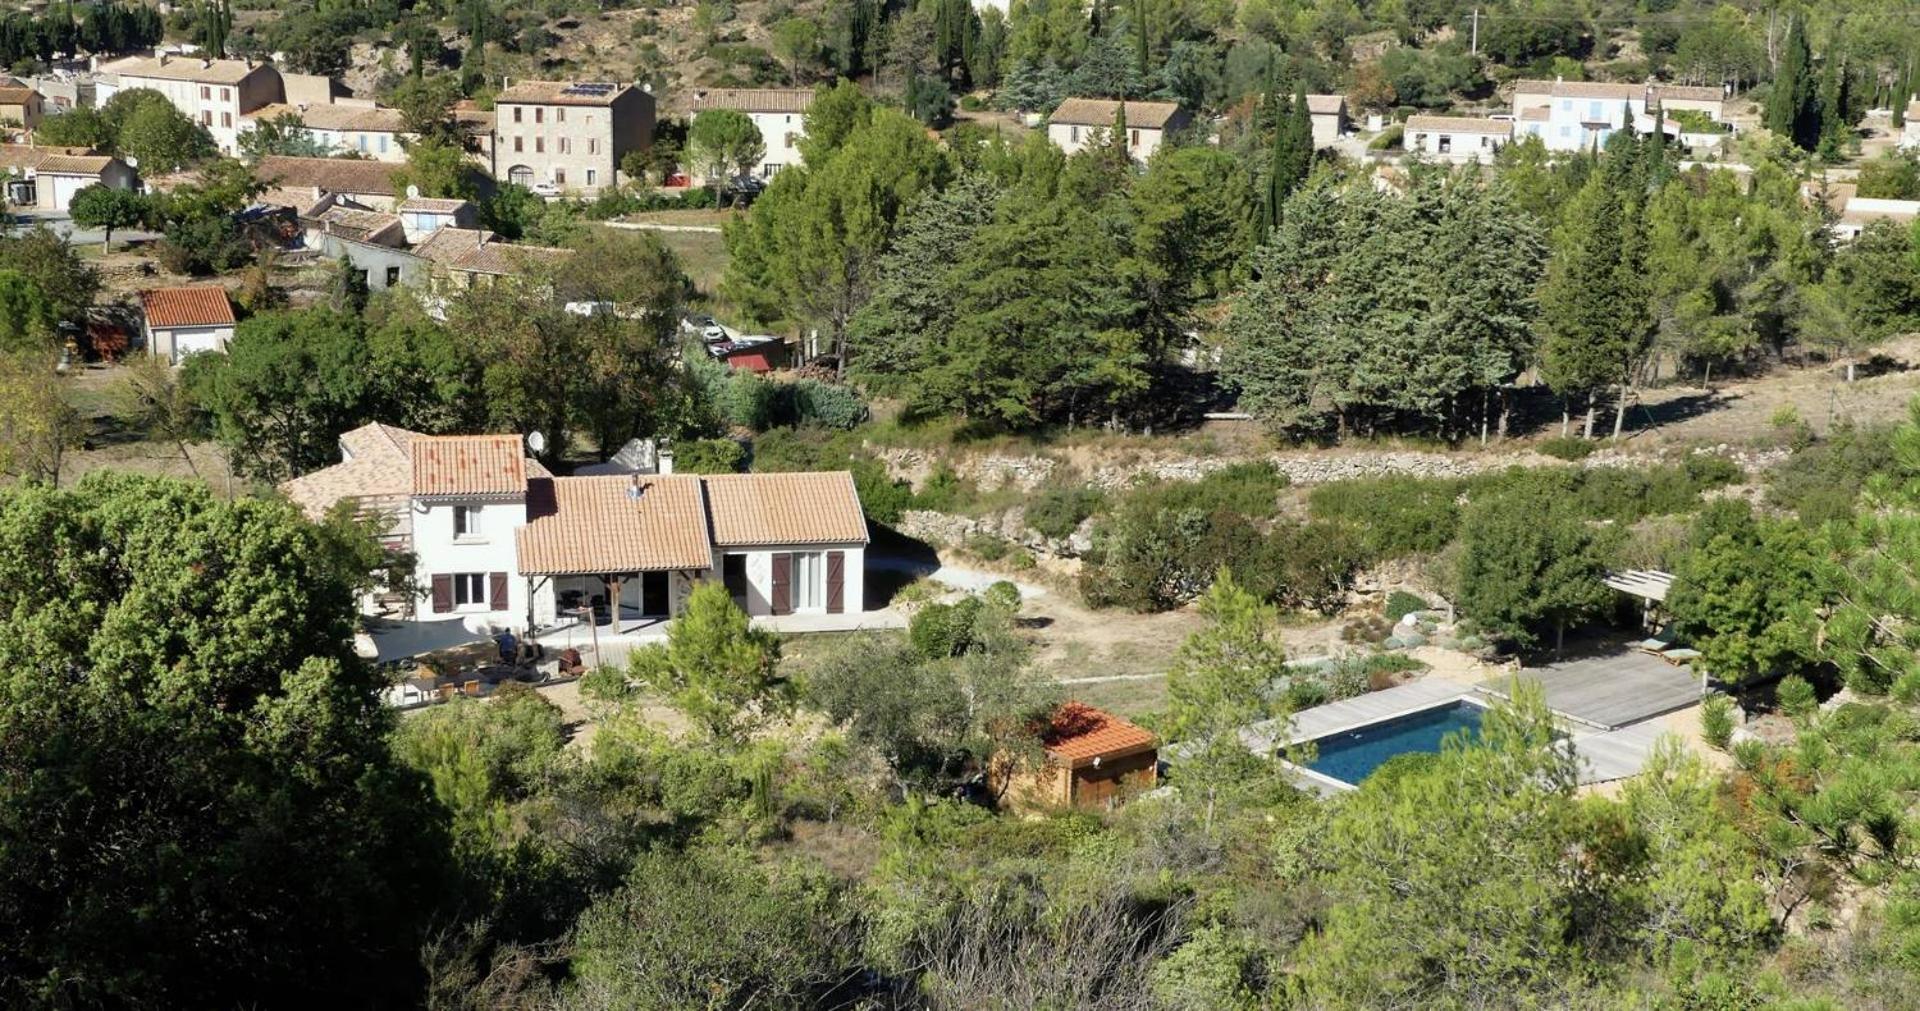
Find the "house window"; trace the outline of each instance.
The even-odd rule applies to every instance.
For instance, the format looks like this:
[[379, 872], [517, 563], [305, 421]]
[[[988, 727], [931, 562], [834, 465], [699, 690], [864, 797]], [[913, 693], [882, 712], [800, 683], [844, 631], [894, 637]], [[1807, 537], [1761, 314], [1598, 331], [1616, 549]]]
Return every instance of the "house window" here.
[[558, 139], [559, 152], [562, 154], [570, 154], [570, 138], [562, 137]]
[[364, 153], [368, 150], [368, 137], [364, 134], [357, 135], [357, 146], [360, 151]]
[[386, 283], [387, 287], [392, 287], [398, 285], [401, 279], [401, 268], [394, 266], [390, 266], [386, 268]]
[[212, 126], [212, 112], [209, 110], [203, 110], [202, 115], [202, 124], [206, 126]]
[[388, 139], [387, 135], [383, 134], [377, 138], [377, 150], [383, 154], [388, 152]]
[[1080, 140], [1080, 133], [1078, 125], [1070, 127], [1070, 143], [1077, 144]]
[[457, 573], [452, 575], [453, 597], [455, 606], [486, 605], [486, 573]]
[[1559, 136], [1563, 139], [1571, 139], [1571, 125], [1561, 125], [1559, 129]]
[[[481, 531], [481, 514], [479, 506], [455, 505], [453, 509], [453, 519], [454, 535], [455, 539], [470, 538], [477, 538]], [[397, 268], [390, 268], [390, 270], [397, 272]]]
[[1563, 99], [1561, 102], [1561, 111], [1571, 113], [1573, 108], [1573, 103], [1571, 99]]
[[556, 122], [564, 123], [566, 120], [566, 109], [563, 107], [559, 108], [556, 108]]
[[564, 186], [566, 182], [565, 170], [560, 168], [553, 169], [553, 181], [556, 186]]
[[1129, 146], [1136, 148], [1140, 146], [1140, 132], [1137, 128], [1130, 130], [1130, 139]]
[[535, 137], [535, 153], [544, 153], [544, 137]]
[[229, 112], [221, 112], [221, 124], [223, 128], [231, 128], [232, 124], [232, 114]]
[[231, 99], [231, 89], [223, 87], [220, 91], [220, 97], [223, 102], [230, 101]]
[[587, 150], [588, 154], [595, 155], [598, 153], [598, 146], [596, 138], [589, 138]]
[[1450, 153], [1452, 139], [1450, 135], [1442, 135], [1438, 136], [1437, 149], [1438, 153]]
[[807, 553], [793, 553], [792, 558], [792, 606], [796, 610], [825, 608], [825, 563], [823, 553]]
[[544, 108], [535, 108], [535, 123], [537, 124], [544, 123]]
[[517, 124], [522, 122], [522, 107], [516, 106], [512, 109], [513, 115], [513, 122]]
[[523, 138], [518, 136], [513, 138], [513, 150], [517, 153], [523, 151]]
[[211, 100], [211, 89], [207, 86], [200, 86], [200, 98], [204, 101]]
[[586, 185], [591, 187], [597, 185], [597, 174], [595, 169], [586, 169]]
[[1598, 101], [1589, 101], [1589, 118], [1594, 121], [1600, 121], [1603, 115], [1602, 108], [1602, 103]]

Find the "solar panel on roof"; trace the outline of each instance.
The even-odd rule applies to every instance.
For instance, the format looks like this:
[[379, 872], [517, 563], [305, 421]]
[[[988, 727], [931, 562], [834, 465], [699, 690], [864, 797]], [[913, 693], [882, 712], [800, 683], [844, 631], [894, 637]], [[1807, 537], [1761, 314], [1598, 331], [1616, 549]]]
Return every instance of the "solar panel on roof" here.
[[615, 89], [615, 85], [608, 83], [601, 83], [587, 82], [570, 84], [562, 90], [562, 94], [601, 97], [608, 95]]

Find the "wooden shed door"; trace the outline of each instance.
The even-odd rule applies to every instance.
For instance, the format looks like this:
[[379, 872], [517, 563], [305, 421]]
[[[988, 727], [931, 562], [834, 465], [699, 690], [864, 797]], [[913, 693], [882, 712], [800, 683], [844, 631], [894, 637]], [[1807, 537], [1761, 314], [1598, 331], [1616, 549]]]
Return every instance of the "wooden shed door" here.
[[431, 577], [431, 587], [432, 610], [436, 613], [446, 613], [452, 611], [453, 603], [452, 579], [450, 575], [438, 574]]
[[490, 576], [489, 598], [491, 602], [491, 610], [502, 611], [509, 609], [508, 588], [508, 574], [504, 572], [492, 572]]
[[771, 556], [772, 570], [772, 614], [783, 615], [791, 613], [791, 589], [792, 557], [791, 553], [776, 553]]
[[842, 613], [844, 609], [843, 602], [844, 595], [845, 553], [840, 551], [829, 551], [826, 556], [827, 560], [826, 571], [826, 609], [828, 613]]

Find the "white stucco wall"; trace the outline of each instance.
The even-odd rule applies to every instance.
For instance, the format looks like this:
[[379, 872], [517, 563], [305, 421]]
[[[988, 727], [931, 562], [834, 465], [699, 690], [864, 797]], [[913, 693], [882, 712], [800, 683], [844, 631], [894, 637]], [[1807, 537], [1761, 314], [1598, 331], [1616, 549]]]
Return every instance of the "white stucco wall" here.
[[[845, 558], [843, 580], [842, 613], [859, 613], [864, 611], [864, 545], [798, 545], [717, 550], [711, 578], [723, 578], [725, 556], [738, 554], [746, 556], [746, 572], [748, 583], [747, 613], [754, 616], [772, 615], [773, 577], [773, 555], [780, 553], [818, 553], [823, 556], [830, 551], [844, 552]], [[823, 563], [822, 606], [807, 608], [795, 607], [792, 613], [826, 613]]]
[[[514, 532], [527, 519], [524, 501], [467, 502], [480, 508], [478, 534], [456, 540], [453, 534], [453, 501], [414, 501], [411, 516], [415, 551], [417, 555], [416, 575], [419, 597], [416, 612], [425, 620], [480, 618], [497, 625], [523, 629], [527, 621], [528, 585], [518, 572]], [[509, 606], [497, 610], [488, 604], [457, 606], [450, 612], [433, 612], [432, 585], [434, 575], [506, 572]], [[550, 614], [553, 605], [550, 595], [545, 604]]]
[[[1110, 126], [1095, 126], [1049, 123], [1048, 128], [1048, 138], [1070, 156], [1088, 146], [1096, 134], [1103, 137], [1111, 130]], [[1158, 129], [1135, 127], [1130, 129], [1129, 153], [1135, 161], [1145, 162], [1150, 159], [1162, 143], [1165, 132]]]
[[766, 150], [757, 174], [763, 178], [769, 178], [783, 168], [800, 165], [803, 161], [797, 141], [805, 135], [804, 113], [787, 113], [753, 112], [748, 115], [761, 134]]

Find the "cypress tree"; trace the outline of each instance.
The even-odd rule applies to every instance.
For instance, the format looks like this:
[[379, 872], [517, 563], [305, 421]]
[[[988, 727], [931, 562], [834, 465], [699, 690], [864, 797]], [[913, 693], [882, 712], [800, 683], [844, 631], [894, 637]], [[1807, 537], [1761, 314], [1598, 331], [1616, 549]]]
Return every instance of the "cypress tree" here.
[[1137, 70], [1143, 81], [1149, 76], [1150, 49], [1149, 30], [1145, 0], [1136, 0], [1135, 7]]
[[1805, 150], [1812, 150], [1820, 140], [1820, 122], [1819, 99], [1803, 18], [1790, 18], [1779, 67], [1765, 112], [1764, 123], [1769, 129]]

